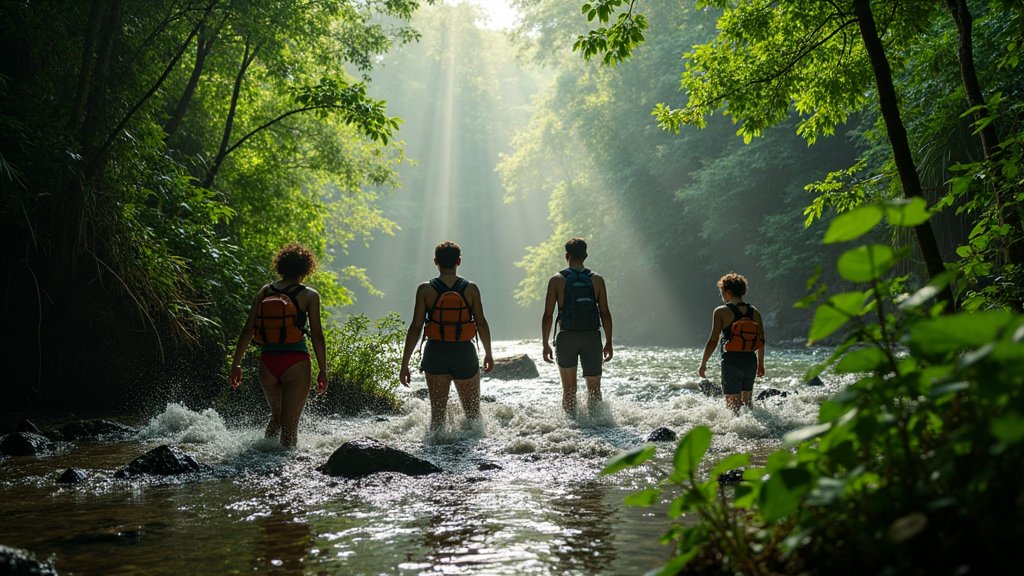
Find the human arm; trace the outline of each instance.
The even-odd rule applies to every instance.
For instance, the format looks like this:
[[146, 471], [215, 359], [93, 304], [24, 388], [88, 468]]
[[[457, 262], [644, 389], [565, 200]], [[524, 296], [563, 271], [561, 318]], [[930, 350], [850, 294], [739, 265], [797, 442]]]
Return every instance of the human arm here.
[[755, 308], [754, 312], [756, 324], [757, 323], [759, 331], [759, 341], [761, 345], [756, 349], [757, 359], [757, 370], [756, 375], [762, 378], [765, 374], [764, 362], [766, 341], [765, 338], [762, 318], [759, 312]]
[[477, 333], [484, 348], [485, 354], [483, 364], [483, 370], [486, 374], [493, 370], [494, 362], [492, 354], [491, 341], [489, 326], [484, 314], [480, 292], [478, 287], [474, 283], [470, 282], [465, 291], [466, 297], [472, 311], [474, 320], [476, 324]]
[[318, 366], [318, 374], [316, 378], [317, 386], [316, 391], [317, 395], [323, 394], [327, 388], [327, 373], [326, 344], [321, 322], [320, 295], [314, 290], [307, 288], [309, 295], [309, 301], [306, 312], [310, 330], [310, 336]]
[[545, 362], [551, 363], [554, 361], [552, 348], [549, 343], [549, 339], [553, 325], [553, 316], [554, 310], [560, 290], [560, 285], [559, 278], [564, 284], [564, 277], [559, 274], [550, 278], [548, 284], [546, 294], [544, 311], [542, 317], [542, 334], [543, 358]]
[[406, 336], [401, 364], [400, 375], [400, 381], [403, 386], [409, 387], [411, 380], [411, 373], [409, 367], [409, 363], [412, 353], [415, 348], [423, 329], [426, 313], [426, 292], [431, 290], [428, 283], [423, 283], [418, 287], [415, 299], [414, 310]]
[[234, 353], [232, 358], [231, 371], [229, 377], [229, 383], [232, 388], [236, 389], [240, 386], [242, 378], [242, 373], [241, 362], [247, 348], [253, 337], [255, 320], [259, 303], [265, 294], [266, 285], [258, 291], [250, 310], [248, 317], [236, 341]]
[[602, 326], [605, 336], [605, 343], [603, 349], [603, 357], [604, 361], [609, 361], [613, 358], [612, 336], [613, 330], [612, 317], [608, 303], [607, 291], [604, 279], [600, 275], [594, 274], [593, 280]]
[[713, 313], [713, 322], [710, 335], [704, 349], [701, 363], [698, 372], [701, 378], [706, 378], [706, 369], [707, 363], [710, 357], [714, 352], [718, 345], [723, 326], [722, 319], [723, 321], [724, 307], [719, 307]]

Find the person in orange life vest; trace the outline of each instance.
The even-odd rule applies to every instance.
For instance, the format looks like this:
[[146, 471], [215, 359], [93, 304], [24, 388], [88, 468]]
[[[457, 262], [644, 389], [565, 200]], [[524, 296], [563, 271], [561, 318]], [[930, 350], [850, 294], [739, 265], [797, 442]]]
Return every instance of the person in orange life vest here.
[[284, 447], [296, 447], [298, 423], [311, 387], [311, 360], [303, 335], [300, 331], [298, 337], [280, 338], [273, 330], [271, 334], [257, 334], [263, 300], [273, 295], [284, 295], [291, 299], [299, 312], [298, 317], [280, 323], [294, 322], [291, 330], [303, 329], [306, 322], [318, 364], [317, 395], [322, 394], [327, 389], [326, 349], [320, 314], [320, 295], [300, 282], [315, 270], [316, 262], [312, 251], [299, 244], [289, 244], [280, 250], [273, 261], [280, 279], [264, 286], [258, 291], [247, 320], [237, 340], [229, 380], [231, 387], [236, 388], [240, 385], [242, 377], [241, 361], [248, 346], [255, 337], [263, 342], [258, 377], [271, 411], [271, 417], [266, 429], [266, 437], [279, 437]]
[[[448, 241], [436, 245], [434, 262], [440, 272], [438, 277], [417, 287], [413, 314], [406, 336], [399, 377], [402, 384], [408, 388], [411, 380], [409, 361], [423, 331], [428, 338], [424, 346], [420, 368], [425, 374], [431, 406], [431, 429], [440, 429], [445, 421], [451, 381], [454, 381], [466, 419], [478, 419], [480, 412], [480, 370], [476, 350], [472, 341], [473, 333], [477, 334], [484, 349], [483, 371], [490, 372], [494, 366], [489, 328], [483, 309], [480, 291], [477, 285], [457, 276], [457, 268], [461, 263], [461, 249], [458, 244]], [[462, 296], [446, 295], [444, 300], [460, 302], [463, 310], [437, 310], [436, 306], [444, 293], [458, 291]], [[441, 312], [450, 312], [458, 319], [442, 325]]]
[[[593, 410], [602, 399], [600, 384], [603, 363], [613, 358], [612, 335], [612, 318], [608, 304], [605, 279], [583, 267], [587, 255], [587, 243], [581, 238], [572, 238], [565, 245], [565, 258], [569, 267], [549, 278], [542, 321], [543, 359], [551, 364], [556, 358], [563, 388], [562, 409], [575, 418], [577, 405], [577, 359], [582, 369], [588, 391], [588, 409]], [[553, 323], [553, 314], [556, 303], [558, 307], [558, 328], [555, 339], [555, 356], [548, 342]], [[600, 327], [604, 328], [605, 342], [602, 348]]]
[[757, 326], [755, 339], [752, 344], [739, 351], [730, 351], [723, 345], [721, 361], [722, 371], [722, 384], [726, 405], [736, 413], [744, 405], [750, 406], [755, 377], [763, 377], [765, 373], [764, 360], [765, 351], [764, 346], [765, 339], [761, 314], [757, 309], [742, 301], [748, 286], [744, 276], [731, 272], [719, 278], [717, 285], [724, 304], [714, 309], [712, 330], [706, 345], [698, 372], [701, 378], [705, 378], [707, 361], [718, 346], [720, 336], [725, 335], [726, 345], [732, 337], [731, 330], [733, 323], [744, 317], [751, 317]]

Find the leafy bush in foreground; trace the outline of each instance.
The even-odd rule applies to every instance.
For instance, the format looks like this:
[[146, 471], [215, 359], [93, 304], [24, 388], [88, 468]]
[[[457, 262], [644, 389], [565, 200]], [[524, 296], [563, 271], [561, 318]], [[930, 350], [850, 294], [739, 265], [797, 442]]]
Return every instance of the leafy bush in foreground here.
[[[899, 297], [904, 278], [886, 278], [899, 256], [890, 246], [868, 245], [847, 250], [837, 262], [841, 276], [866, 288], [832, 295], [816, 309], [809, 339], [818, 341], [849, 325], [849, 336], [828, 361], [815, 369], [860, 374], [858, 381], [821, 406], [817, 424], [787, 434], [784, 446], [770, 455], [763, 466], [749, 467], [750, 455], [736, 453], [711, 466], [706, 478], [701, 465], [712, 438], [707, 427], [696, 427], [681, 439], [674, 454], [674, 470], [660, 485], [628, 496], [627, 504], [650, 505], [667, 492], [674, 495], [668, 511], [673, 523], [663, 540], [676, 546], [677, 555], [657, 572], [671, 575], [683, 570], [705, 573], [782, 574], [799, 573], [860, 574], [988, 574], [1020, 566], [1016, 548], [1024, 535], [1024, 405], [1020, 389], [1024, 381], [1024, 316], [1003, 309], [946, 314], [931, 299], [950, 278], [940, 279], [906, 298]], [[911, 226], [928, 218], [921, 202], [866, 205], [834, 220], [825, 242], [855, 240], [886, 216], [892, 225]], [[655, 453], [649, 444], [614, 458], [603, 473], [641, 464]], [[718, 476], [725, 471], [747, 466], [731, 499], [719, 488]]]

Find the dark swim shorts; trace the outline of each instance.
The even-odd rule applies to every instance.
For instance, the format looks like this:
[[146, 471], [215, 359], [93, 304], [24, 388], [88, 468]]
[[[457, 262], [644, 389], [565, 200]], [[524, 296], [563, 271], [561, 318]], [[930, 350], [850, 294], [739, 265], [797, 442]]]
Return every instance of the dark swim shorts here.
[[476, 350], [472, 341], [458, 342], [446, 342], [427, 340], [424, 347], [420, 368], [424, 372], [434, 375], [451, 375], [453, 379], [462, 380], [471, 378], [479, 372], [479, 364]]
[[555, 346], [557, 363], [560, 368], [577, 368], [577, 358], [582, 366], [582, 376], [600, 376], [602, 372], [602, 343], [600, 331], [596, 330], [575, 331], [567, 330], [558, 332], [555, 341]]
[[724, 394], [735, 395], [744, 392], [752, 392], [757, 370], [757, 357], [755, 352], [728, 352], [722, 355], [722, 384]]

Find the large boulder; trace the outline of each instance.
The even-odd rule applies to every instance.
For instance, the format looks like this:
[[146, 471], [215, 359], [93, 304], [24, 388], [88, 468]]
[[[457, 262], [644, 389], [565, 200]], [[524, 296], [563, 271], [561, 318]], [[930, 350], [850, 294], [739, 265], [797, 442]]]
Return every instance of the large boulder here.
[[494, 379], [503, 380], [518, 380], [539, 378], [539, 373], [536, 364], [525, 354], [520, 354], [511, 357], [494, 359], [494, 369], [487, 376]]
[[87, 475], [84, 471], [72, 468], [68, 468], [57, 478], [57, 483], [64, 484], [78, 484], [82, 482], [86, 479]]
[[62, 439], [67, 440], [93, 439], [103, 437], [122, 437], [134, 435], [138, 432], [135, 428], [109, 420], [94, 419], [72, 422], [60, 427], [57, 431]]
[[46, 451], [50, 448], [51, 442], [49, 439], [43, 436], [29, 432], [14, 432], [4, 437], [0, 444], [0, 454], [8, 456], [25, 456], [38, 454]]
[[125, 468], [114, 474], [118, 478], [129, 478], [140, 475], [158, 475], [165, 476], [185, 474], [199, 471], [200, 467], [196, 460], [190, 455], [171, 445], [160, 445], [134, 460]]
[[37, 559], [31, 552], [21, 549], [10, 547], [0, 544], [0, 574], [16, 576], [54, 576], [58, 574], [52, 560], [44, 562]]
[[416, 476], [442, 472], [440, 468], [428, 461], [419, 458], [370, 438], [363, 438], [343, 443], [329, 458], [327, 462], [317, 469], [324, 474], [349, 478], [357, 478], [380, 472], [388, 471]]

